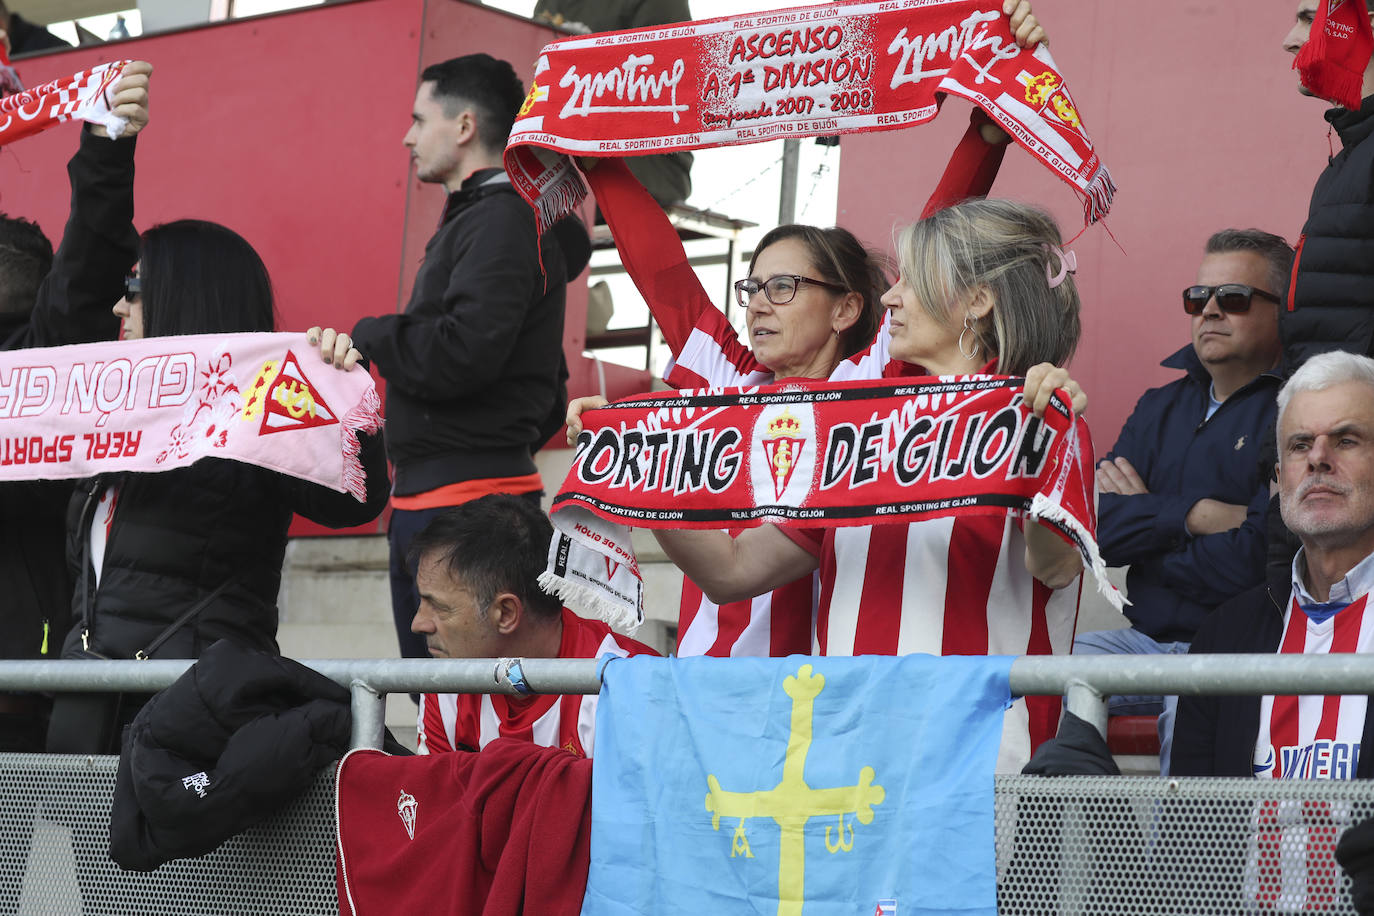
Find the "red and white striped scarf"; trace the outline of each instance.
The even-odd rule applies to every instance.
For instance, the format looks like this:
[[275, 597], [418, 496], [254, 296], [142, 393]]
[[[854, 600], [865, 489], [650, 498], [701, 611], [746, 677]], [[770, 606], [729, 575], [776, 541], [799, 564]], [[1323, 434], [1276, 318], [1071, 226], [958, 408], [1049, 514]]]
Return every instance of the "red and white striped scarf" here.
[[[567, 39], [549, 44], [540, 53], [532, 86], [508, 140], [505, 165], [515, 187], [536, 209], [545, 227], [573, 210], [587, 190], [567, 156], [618, 156], [907, 127], [934, 119], [944, 95], [960, 95], [982, 108], [1017, 141], [1085, 197], [1085, 219], [1094, 222], [1107, 214], [1116, 188], [1092, 144], [1063, 76], [1044, 45], [1025, 51], [1014, 42], [999, 0], [887, 0], [828, 4]], [[559, 154], [550, 162], [535, 147]]]

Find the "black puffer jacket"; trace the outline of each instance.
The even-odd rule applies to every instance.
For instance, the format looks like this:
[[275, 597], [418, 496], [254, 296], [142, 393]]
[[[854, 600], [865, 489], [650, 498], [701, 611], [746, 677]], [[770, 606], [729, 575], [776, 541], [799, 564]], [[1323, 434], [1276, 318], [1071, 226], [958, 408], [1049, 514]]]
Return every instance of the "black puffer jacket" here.
[[311, 786], [320, 768], [346, 752], [351, 728], [348, 690], [294, 660], [260, 654], [225, 641], [210, 646], [196, 665], [145, 705], [124, 733], [111, 815], [110, 856], [126, 870], [150, 870], [170, 860], [207, 854], [230, 837], [272, 815]]
[[1332, 158], [1315, 185], [1294, 268], [1291, 311], [1280, 312], [1280, 332], [1285, 346], [1285, 362], [1291, 371], [1312, 355], [1338, 349], [1368, 355], [1374, 342], [1374, 138], [1374, 96], [1365, 99], [1358, 112], [1334, 107], [1325, 117], [1339, 134], [1343, 149]]
[[[293, 511], [330, 528], [360, 525], [377, 517], [386, 503], [389, 483], [381, 434], [362, 436], [361, 458], [367, 477], [367, 501], [265, 469], [225, 459], [205, 458], [188, 467], [152, 474], [122, 474], [88, 479], [77, 488], [68, 513], [68, 555], [78, 582], [72, 610], [72, 626], [64, 649], [81, 648], [83, 612], [88, 595], [93, 597], [89, 648], [113, 657], [129, 657], [149, 644], [181, 614], [232, 577], [232, 585], [166, 641], [154, 656], [166, 658], [198, 657], [204, 648], [223, 637], [271, 653], [276, 653], [277, 600], [288, 530]], [[97, 589], [89, 572], [84, 580], [93, 510], [102, 493], [111, 485], [118, 485], [117, 501]]]

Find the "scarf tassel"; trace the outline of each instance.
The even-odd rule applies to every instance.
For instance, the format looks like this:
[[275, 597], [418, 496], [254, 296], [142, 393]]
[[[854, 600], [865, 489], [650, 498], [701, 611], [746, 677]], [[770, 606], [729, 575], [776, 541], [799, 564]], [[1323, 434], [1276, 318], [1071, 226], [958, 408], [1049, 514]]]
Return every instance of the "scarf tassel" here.
[[346, 491], [360, 502], [366, 502], [366, 475], [362, 466], [360, 456], [361, 445], [359, 435], [363, 433], [374, 434], [380, 431], [382, 424], [380, 399], [374, 387], [369, 387], [360, 401], [350, 409], [342, 419], [343, 434], [342, 439], [343, 481]]
[[625, 606], [607, 599], [592, 589], [546, 570], [538, 576], [538, 584], [545, 592], [556, 597], [566, 605], [584, 616], [595, 616], [620, 633], [634, 634], [641, 622], [632, 611]]
[[536, 203], [538, 228], [541, 235], [563, 219], [577, 212], [589, 193], [588, 187], [578, 171], [570, 165], [566, 168], [562, 169], [555, 180], [541, 193]]
[[1038, 521], [1042, 520], [1068, 532], [1081, 554], [1086, 568], [1092, 572], [1099, 592], [1116, 610], [1121, 611], [1128, 602], [1123, 594], [1111, 583], [1106, 574], [1107, 567], [1091, 534], [1067, 511], [1057, 502], [1042, 493], [1038, 493], [1033, 498], [1029, 512], [1032, 519]]
[[1108, 214], [1117, 189], [1107, 168], [1103, 165], [1097, 171], [1085, 189], [1085, 221], [1090, 224], [1098, 222]]

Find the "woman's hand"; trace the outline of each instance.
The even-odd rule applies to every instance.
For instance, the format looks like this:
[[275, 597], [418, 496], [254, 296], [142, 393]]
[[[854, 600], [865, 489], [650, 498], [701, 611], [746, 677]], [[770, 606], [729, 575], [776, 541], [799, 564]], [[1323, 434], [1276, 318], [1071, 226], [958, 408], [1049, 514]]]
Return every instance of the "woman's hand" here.
[[580, 417], [584, 411], [591, 410], [606, 406], [609, 402], [602, 396], [588, 396], [574, 399], [569, 403], [566, 416], [567, 430], [567, 436], [566, 441], [569, 446], [574, 446], [578, 436], [584, 428]]
[[1043, 417], [1054, 391], [1062, 388], [1071, 396], [1073, 414], [1081, 415], [1085, 412], [1088, 404], [1087, 397], [1077, 382], [1072, 379], [1066, 370], [1049, 363], [1040, 363], [1027, 371], [1025, 387], [1023, 391], [1024, 402], [1036, 417]]
[[[112, 86], [111, 110], [114, 115], [124, 118], [127, 123], [120, 138], [135, 137], [149, 122], [149, 84], [153, 66], [150, 62], [134, 60], [125, 66], [118, 81]], [[104, 126], [92, 125], [92, 132], [98, 136], [108, 136]]]
[[336, 369], [351, 370], [362, 357], [360, 353], [353, 345], [349, 335], [331, 328], [321, 328], [317, 326], [307, 330], [307, 340], [312, 346], [319, 345], [322, 362], [332, 364]]
[[1009, 27], [1017, 43], [1021, 48], [1030, 49], [1042, 43], [1049, 47], [1045, 31], [1034, 15], [1029, 0], [1004, 0], [1003, 12], [1010, 17]]

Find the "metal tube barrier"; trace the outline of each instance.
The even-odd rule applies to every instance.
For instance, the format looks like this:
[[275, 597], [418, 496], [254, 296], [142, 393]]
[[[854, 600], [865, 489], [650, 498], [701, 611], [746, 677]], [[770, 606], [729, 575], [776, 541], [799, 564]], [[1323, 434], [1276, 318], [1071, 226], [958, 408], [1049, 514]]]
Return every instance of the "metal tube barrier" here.
[[[1287, 694], [1310, 695], [1374, 694], [1374, 655], [1285, 656], [1254, 654], [1244, 655], [1152, 656], [1021, 656], [1011, 664], [1010, 689], [1016, 695], [1068, 695], [1070, 710], [1105, 730], [1103, 697], [1115, 694], [1242, 695]], [[510, 659], [363, 659], [355, 660], [305, 660], [301, 662], [353, 691], [356, 746], [380, 746], [382, 697], [393, 692], [516, 693], [505, 673]], [[153, 692], [169, 685], [192, 664], [192, 660], [0, 661], [0, 690]], [[535, 693], [594, 693], [599, 690], [598, 659], [520, 659], [525, 684]]]

